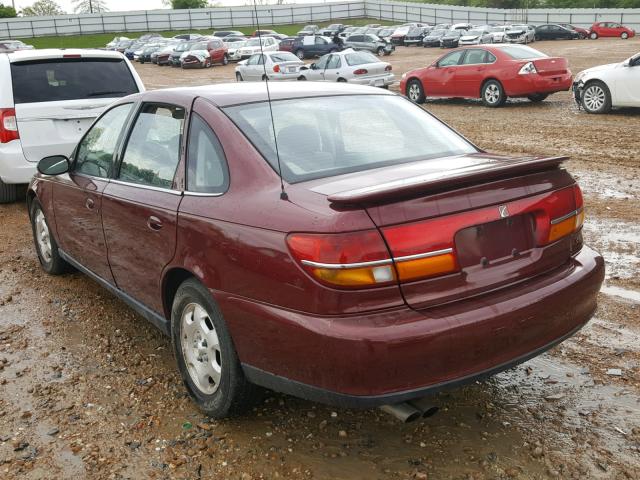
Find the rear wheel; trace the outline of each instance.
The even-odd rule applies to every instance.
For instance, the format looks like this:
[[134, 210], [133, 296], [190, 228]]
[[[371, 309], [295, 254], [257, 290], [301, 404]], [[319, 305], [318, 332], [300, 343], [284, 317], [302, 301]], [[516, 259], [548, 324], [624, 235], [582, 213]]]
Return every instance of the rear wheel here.
[[503, 105], [506, 101], [506, 96], [503, 88], [499, 81], [493, 80], [489, 80], [483, 85], [481, 93], [483, 102], [485, 106], [495, 108]]
[[598, 38], [598, 34], [595, 32], [591, 32], [589, 36], [590, 39], [594, 40]]
[[187, 391], [199, 408], [209, 416], [220, 418], [245, 411], [256, 398], [257, 389], [245, 378], [231, 337], [220, 309], [206, 288], [195, 279], [188, 279], [180, 286], [173, 301], [171, 316], [171, 336], [177, 365]]
[[622, 40], [623, 39], [628, 39], [629, 36], [627, 32], [622, 32], [620, 36]]
[[579, 33], [578, 38], [581, 40], [585, 39], [586, 37], [584, 33]]
[[383, 56], [385, 53], [385, 49], [383, 47], [379, 47], [376, 52], [378, 56]]
[[304, 60], [305, 57], [304, 52], [302, 49], [298, 49], [295, 53], [295, 54], [300, 60]]
[[0, 204], [11, 203], [15, 202], [17, 199], [17, 194], [18, 192], [17, 185], [13, 184], [6, 184], [0, 180]]
[[343, 83], [347, 83], [347, 80], [344, 78], [339, 78], [338, 77], [337, 82]]
[[301, 76], [296, 79], [299, 81], [305, 81], [308, 79], [304, 76]]
[[236, 72], [236, 81], [238, 82], [242, 82], [243, 80], [243, 79], [242, 75], [238, 72]]
[[422, 84], [420, 80], [415, 79], [411, 79], [407, 84], [406, 89], [406, 96], [413, 102], [417, 104], [422, 104], [425, 100], [425, 96], [424, 89]]
[[606, 113], [611, 110], [611, 97], [608, 87], [602, 81], [593, 81], [586, 84], [582, 92], [581, 101], [583, 108], [589, 113], [595, 114]]
[[548, 94], [533, 94], [528, 96], [528, 99], [532, 102], [536, 103], [544, 101], [548, 96]]
[[38, 258], [44, 271], [52, 275], [59, 275], [69, 270], [70, 266], [59, 254], [57, 243], [52, 234], [41, 206], [38, 200], [33, 199], [30, 210], [30, 217], [35, 246]]

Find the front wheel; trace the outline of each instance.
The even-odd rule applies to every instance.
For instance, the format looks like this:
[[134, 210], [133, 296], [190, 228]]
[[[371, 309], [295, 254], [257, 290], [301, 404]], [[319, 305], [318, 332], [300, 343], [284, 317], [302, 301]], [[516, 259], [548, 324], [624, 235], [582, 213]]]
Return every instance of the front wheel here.
[[598, 38], [598, 34], [595, 32], [591, 32], [589, 36], [590, 39], [594, 40]]
[[627, 40], [629, 36], [627, 32], [622, 32], [620, 36], [621, 38], [622, 39]]
[[296, 51], [295, 54], [300, 60], [304, 60], [305, 56], [304, 51], [301, 49], [300, 49]]
[[606, 113], [611, 110], [611, 97], [608, 87], [602, 81], [593, 81], [586, 84], [582, 92], [581, 101], [583, 107], [588, 113], [597, 114]]
[[421, 82], [416, 79], [412, 79], [407, 83], [406, 90], [406, 96], [413, 102], [417, 104], [422, 104], [425, 100], [425, 95], [423, 86]]
[[30, 217], [37, 256], [42, 267], [45, 272], [52, 275], [59, 275], [66, 272], [70, 269], [69, 265], [59, 254], [57, 243], [52, 234], [40, 203], [36, 198], [32, 202], [30, 210]]
[[548, 96], [548, 94], [532, 94], [527, 97], [531, 102], [538, 103], [544, 101]]
[[0, 204], [12, 203], [17, 200], [18, 193], [17, 184], [6, 184], [0, 180]]
[[198, 407], [206, 414], [215, 418], [221, 418], [245, 411], [255, 399], [256, 389], [244, 376], [235, 348], [221, 311], [207, 289], [195, 279], [188, 279], [180, 286], [173, 301], [171, 316], [171, 336], [177, 365], [187, 391]]
[[481, 94], [482, 96], [482, 100], [485, 106], [493, 108], [501, 106], [506, 102], [506, 96], [503, 88], [499, 81], [493, 80], [489, 80], [483, 85]]

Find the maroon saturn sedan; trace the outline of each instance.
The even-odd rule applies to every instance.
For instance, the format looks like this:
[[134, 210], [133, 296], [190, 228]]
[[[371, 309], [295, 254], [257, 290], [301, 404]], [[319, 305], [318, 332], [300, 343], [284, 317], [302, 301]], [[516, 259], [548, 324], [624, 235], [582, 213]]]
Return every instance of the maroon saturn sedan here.
[[582, 243], [583, 201], [580, 188], [562, 165], [563, 157], [507, 157], [485, 153], [428, 113], [401, 96], [375, 88], [308, 82], [271, 85], [273, 122], [264, 84], [252, 83], [153, 91], [122, 98], [102, 115], [79, 142], [72, 156], [43, 158], [27, 194], [37, 254], [45, 271], [57, 275], [74, 267], [99, 282], [171, 337], [179, 370], [190, 395], [204, 412], [219, 417], [243, 410], [255, 397], [254, 385], [344, 407], [409, 407], [410, 401], [504, 370], [541, 353], [577, 332], [593, 314], [604, 273], [603, 257]]

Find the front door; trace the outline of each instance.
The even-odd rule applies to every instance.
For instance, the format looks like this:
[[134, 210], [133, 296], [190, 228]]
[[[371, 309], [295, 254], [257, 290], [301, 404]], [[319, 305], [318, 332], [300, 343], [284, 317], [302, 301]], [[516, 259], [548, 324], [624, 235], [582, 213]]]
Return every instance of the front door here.
[[640, 53], [629, 60], [628, 66], [616, 68], [614, 72], [614, 79], [613, 81], [615, 88], [612, 89], [613, 99], [613, 104], [616, 106], [640, 107]]
[[108, 257], [116, 284], [123, 291], [156, 312], [162, 314], [163, 308], [161, 297], [161, 274], [175, 254], [177, 213], [182, 197], [182, 189], [178, 188], [175, 178], [181, 157], [186, 108], [182, 106], [148, 103], [144, 103], [139, 110], [117, 165], [118, 173], [105, 189], [103, 196], [103, 225], [108, 248]]
[[341, 72], [342, 61], [340, 55], [331, 54], [327, 63], [326, 68], [324, 71], [324, 79], [327, 81], [331, 81], [336, 82], [340, 78], [344, 77], [344, 72]]
[[466, 50], [457, 50], [443, 57], [436, 65], [432, 67], [428, 77], [429, 81], [424, 86], [426, 96], [439, 96], [452, 97], [459, 96], [455, 79], [456, 74], [460, 62]]
[[74, 259], [95, 274], [112, 283], [113, 279], [107, 257], [107, 249], [102, 226], [102, 195], [113, 169], [115, 153], [122, 138], [124, 127], [134, 106], [129, 103], [117, 106], [106, 112], [91, 128], [79, 144], [76, 150], [70, 173], [56, 178], [53, 191], [57, 238], [62, 249]]

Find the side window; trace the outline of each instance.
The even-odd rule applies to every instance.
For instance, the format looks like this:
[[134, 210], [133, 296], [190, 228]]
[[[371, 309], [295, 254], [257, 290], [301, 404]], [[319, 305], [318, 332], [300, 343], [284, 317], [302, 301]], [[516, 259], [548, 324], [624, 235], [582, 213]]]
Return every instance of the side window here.
[[79, 145], [75, 157], [74, 172], [105, 178], [110, 176], [113, 164], [113, 158], [123, 127], [132, 108], [132, 104], [124, 104], [111, 109], [95, 123]]
[[441, 60], [437, 63], [440, 67], [444, 67], [456, 65], [458, 64], [462, 56], [465, 52], [465, 50], [459, 50], [451, 53], [446, 56]]
[[316, 65], [316, 69], [325, 69], [327, 65], [330, 55], [326, 55], [322, 57], [314, 64]]
[[222, 193], [227, 190], [229, 182], [228, 168], [222, 147], [217, 137], [205, 121], [196, 114], [192, 114], [191, 123], [188, 140], [187, 165], [187, 190], [192, 192], [205, 193]]
[[260, 56], [261, 55], [252, 55], [247, 62], [247, 65], [256, 65]]
[[463, 61], [463, 65], [467, 65], [480, 64], [485, 63], [485, 51], [480, 49], [468, 49]]
[[486, 56], [485, 63], [486, 63], [490, 64], [496, 62], [497, 58], [490, 52], [488, 51], [486, 52]]
[[340, 68], [341, 64], [341, 60], [339, 55], [332, 55], [327, 65], [327, 69], [336, 69]]
[[315, 37], [315, 43], [318, 45], [326, 45], [327, 43], [323, 38], [319, 37]]
[[128, 140], [120, 168], [119, 179], [128, 182], [171, 189], [176, 169], [180, 158], [180, 149], [185, 112], [181, 107], [167, 105], [145, 104], [138, 115]]
[[258, 55], [257, 58], [256, 65], [263, 65], [265, 60], [264, 55]]

